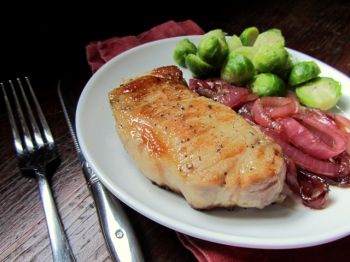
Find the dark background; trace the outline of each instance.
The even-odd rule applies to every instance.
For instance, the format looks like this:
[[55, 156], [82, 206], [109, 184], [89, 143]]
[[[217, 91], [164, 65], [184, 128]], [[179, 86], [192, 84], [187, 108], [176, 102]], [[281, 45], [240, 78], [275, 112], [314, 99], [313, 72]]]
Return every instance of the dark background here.
[[[282, 29], [289, 47], [308, 51], [310, 55], [318, 55], [322, 61], [322, 56], [317, 49], [317, 42], [310, 42], [311, 47], [305, 44], [303, 35], [309, 36], [315, 28], [322, 26], [316, 23], [326, 16], [329, 21], [328, 26], [325, 31], [315, 37], [315, 41], [322, 41], [328, 39], [333, 42], [328, 44], [334, 48], [344, 46], [349, 40], [349, 29], [337, 27], [337, 21], [347, 20], [350, 26], [349, 1], [314, 1], [277, 1], [256, 1], [249, 1], [221, 1], [204, 3], [186, 2], [165, 2], [161, 4], [150, 1], [129, 1], [117, 6], [117, 1], [112, 4], [104, 2], [62, 4], [61, 2], [51, 2], [46, 5], [33, 6], [32, 1], [28, 4], [17, 3], [0, 8], [0, 26], [1, 30], [0, 53], [0, 81], [20, 75], [26, 74], [48, 79], [57, 79], [68, 73], [76, 74], [87, 69], [85, 57], [85, 46], [91, 41], [104, 39], [115, 36], [138, 34], [158, 24], [172, 19], [177, 21], [192, 19], [206, 30], [221, 28], [230, 34], [239, 33], [246, 27], [255, 25], [262, 31], [272, 27], [278, 27]], [[336, 10], [328, 8], [329, 3], [338, 2]], [[261, 10], [261, 16], [251, 12], [253, 5], [255, 10]], [[305, 31], [300, 31], [300, 26], [305, 23]], [[291, 37], [296, 35], [297, 27], [299, 38]], [[326, 54], [335, 50], [324, 50]], [[265, 20], [268, 15], [270, 20]], [[333, 64], [328, 58], [328, 63]]]

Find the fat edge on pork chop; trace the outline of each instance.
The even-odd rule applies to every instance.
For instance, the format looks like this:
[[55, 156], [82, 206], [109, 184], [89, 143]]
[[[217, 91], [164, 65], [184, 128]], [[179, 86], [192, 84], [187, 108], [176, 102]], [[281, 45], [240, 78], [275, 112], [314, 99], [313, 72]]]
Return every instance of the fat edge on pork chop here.
[[149, 73], [130, 80], [109, 92], [109, 99], [120, 139], [142, 173], [152, 181], [160, 186], [166, 187], [181, 194], [194, 209], [207, 209], [217, 207], [223, 207], [230, 208], [236, 206], [261, 208], [283, 199], [282, 189], [284, 184], [286, 167], [280, 147], [260, 131], [258, 127], [252, 126], [230, 108], [224, 105], [190, 91], [183, 78], [181, 70], [175, 66], [166, 66], [155, 69]]

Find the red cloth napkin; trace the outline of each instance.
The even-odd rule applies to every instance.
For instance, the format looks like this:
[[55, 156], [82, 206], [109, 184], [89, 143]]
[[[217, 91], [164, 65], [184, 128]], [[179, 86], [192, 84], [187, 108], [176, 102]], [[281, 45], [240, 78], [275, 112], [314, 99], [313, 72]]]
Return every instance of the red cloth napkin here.
[[[179, 239], [186, 248], [191, 251], [196, 258], [201, 262], [224, 262], [233, 261], [231, 262], [256, 261], [262, 262], [269, 261], [326, 261], [350, 261], [350, 237], [345, 238], [331, 243], [319, 246], [307, 248], [286, 250], [268, 250], [244, 248], [222, 245], [198, 239], [179, 233], [177, 233]], [[102, 41], [91, 42], [86, 48], [87, 59], [93, 73], [106, 62], [115, 56], [131, 48], [147, 42], [177, 36], [203, 34], [204, 32], [197, 24], [190, 20], [180, 22], [169, 21], [154, 27], [147, 31], [135, 36], [115, 37]]]
[[115, 37], [105, 40], [92, 42], [86, 46], [87, 59], [91, 69], [93, 73], [94, 72], [103, 65], [103, 64], [119, 54], [129, 49], [145, 43], [153, 41], [177, 36], [190, 35], [199, 35], [205, 33], [197, 24], [190, 20], [187, 20], [182, 22], [169, 21], [154, 27], [149, 30], [142, 33], [136, 36]]
[[193, 253], [193, 255], [197, 258], [199, 262], [264, 262], [281, 261], [285, 262], [290, 261], [326, 262], [341, 261], [350, 261], [350, 237], [348, 237], [323, 245], [313, 247], [296, 249], [274, 250], [259, 249], [245, 248], [223, 245], [210, 242], [191, 237], [177, 232], [178, 237], [184, 246]]

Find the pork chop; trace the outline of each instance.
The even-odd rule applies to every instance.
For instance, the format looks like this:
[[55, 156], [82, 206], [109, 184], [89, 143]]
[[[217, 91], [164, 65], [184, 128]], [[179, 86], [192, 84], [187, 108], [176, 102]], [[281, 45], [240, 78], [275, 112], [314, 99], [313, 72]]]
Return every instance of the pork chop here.
[[236, 206], [262, 208], [283, 198], [282, 190], [285, 178], [285, 164], [280, 147], [260, 131], [258, 127], [252, 126], [230, 108], [208, 98], [200, 96], [189, 90], [183, 78], [182, 73], [176, 66], [167, 66], [155, 69], [148, 74], [137, 77], [123, 84], [109, 93], [110, 104], [116, 121], [117, 130], [124, 146], [144, 175], [160, 186], [164, 186], [183, 195], [189, 204], [195, 209], [207, 209], [215, 207], [232, 207]]

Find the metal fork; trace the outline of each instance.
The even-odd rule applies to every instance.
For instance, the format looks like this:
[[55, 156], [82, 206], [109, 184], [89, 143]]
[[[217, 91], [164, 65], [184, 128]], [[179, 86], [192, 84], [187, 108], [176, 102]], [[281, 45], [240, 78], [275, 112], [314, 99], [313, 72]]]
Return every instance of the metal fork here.
[[[13, 81], [9, 80], [5, 88], [5, 83], [0, 83], [3, 93], [12, 131], [20, 169], [24, 175], [34, 175], [37, 180], [48, 229], [50, 239], [53, 258], [54, 261], [75, 261], [74, 257], [66, 237], [59, 217], [48, 181], [47, 175], [52, 174], [59, 165], [59, 158], [53, 137], [44, 115], [33, 90], [29, 80], [26, 76], [24, 85], [19, 77], [16, 79], [17, 87]], [[12, 96], [8, 95], [6, 91], [8, 87], [12, 90]], [[22, 96], [17, 95], [16, 89], [19, 89]], [[28, 126], [27, 122], [30, 123], [31, 131]], [[25, 105], [23, 110], [21, 104], [24, 103]], [[17, 111], [18, 118], [14, 118]], [[27, 92], [31, 96], [26, 96]], [[36, 110], [31, 110], [33, 106]], [[19, 130], [18, 123], [21, 127]]]

